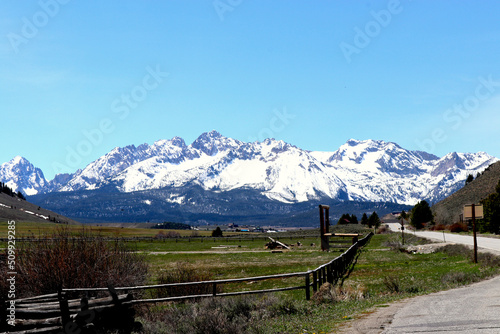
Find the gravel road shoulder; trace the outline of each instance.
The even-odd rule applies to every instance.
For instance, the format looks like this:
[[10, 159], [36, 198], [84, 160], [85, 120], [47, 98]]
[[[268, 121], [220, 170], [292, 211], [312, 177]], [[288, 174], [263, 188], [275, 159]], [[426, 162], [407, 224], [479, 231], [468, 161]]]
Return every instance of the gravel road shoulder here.
[[376, 307], [370, 312], [366, 313], [359, 318], [345, 324], [334, 333], [349, 334], [379, 334], [391, 323], [397, 311], [406, 305], [411, 299], [405, 299], [390, 304], [386, 304]]

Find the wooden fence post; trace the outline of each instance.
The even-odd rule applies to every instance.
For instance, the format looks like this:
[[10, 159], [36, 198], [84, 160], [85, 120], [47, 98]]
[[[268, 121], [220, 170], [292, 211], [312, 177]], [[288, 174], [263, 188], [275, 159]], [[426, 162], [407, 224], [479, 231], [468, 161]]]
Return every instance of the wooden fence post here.
[[317, 287], [318, 282], [317, 281], [318, 277], [317, 272], [315, 269], [312, 274], [313, 274], [313, 292], [317, 292], [317, 289], [318, 285]]
[[212, 291], [214, 298], [217, 294], [217, 285], [214, 281], [212, 288]]
[[108, 289], [113, 301], [113, 304], [116, 306], [118, 306], [122, 303], [119, 300], [117, 293], [113, 286], [109, 285], [108, 288]]
[[81, 311], [87, 311], [88, 309], [88, 298], [89, 297], [86, 296], [82, 297], [82, 298], [80, 302], [81, 307]]
[[66, 328], [67, 325], [70, 321], [70, 315], [68, 301], [66, 293], [61, 290], [59, 290], [58, 295], [59, 303], [61, 314], [61, 320], [63, 328]]
[[305, 276], [305, 284], [306, 296], [306, 300], [310, 300], [310, 272], [308, 271]]
[[331, 284], [333, 284], [333, 266], [330, 262], [327, 266], [327, 282]]

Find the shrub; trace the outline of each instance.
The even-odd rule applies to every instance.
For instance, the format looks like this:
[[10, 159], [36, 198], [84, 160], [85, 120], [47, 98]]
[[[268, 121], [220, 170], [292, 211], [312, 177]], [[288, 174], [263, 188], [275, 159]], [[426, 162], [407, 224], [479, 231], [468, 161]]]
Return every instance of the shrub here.
[[147, 271], [147, 265], [143, 256], [128, 251], [120, 240], [109, 241], [84, 229], [72, 236], [69, 230], [65, 227], [61, 227], [49, 238], [37, 241], [19, 243], [19, 256], [17, 260], [17, 285], [22, 297], [25, 297], [56, 292], [60, 288], [105, 287], [109, 285], [116, 286], [125, 286], [142, 285], [146, 281]]
[[455, 233], [462, 232], [466, 232], [468, 231], [468, 227], [467, 224], [463, 223], [455, 223], [451, 225], [450, 224], [449, 229], [450, 231]]
[[387, 289], [392, 293], [397, 293], [401, 292], [401, 283], [399, 277], [395, 276], [385, 276], [383, 280], [383, 282]]
[[437, 224], [433, 226], [432, 226], [431, 230], [436, 231], [442, 231], [446, 229], [446, 226], [442, 224]]
[[265, 322], [259, 321], [272, 313], [269, 309], [274, 308], [273, 313], [285, 313], [289, 314], [287, 310], [297, 310], [293, 301], [265, 296], [260, 299], [248, 296], [229, 298], [210, 298], [204, 299], [197, 303], [173, 304], [167, 305], [158, 310], [147, 306], [140, 310], [143, 329], [141, 333], [146, 334], [157, 334], [162, 333], [177, 334], [231, 334], [235, 333], [248, 334], [255, 334], [264, 332], [261, 327], [265, 327]]
[[468, 284], [479, 281], [480, 278], [478, 274], [470, 272], [451, 272], [444, 274], [441, 279], [441, 282], [444, 284], [453, 286], [460, 285]]
[[316, 304], [329, 303], [333, 303], [346, 301], [357, 300], [362, 300], [366, 298], [367, 292], [366, 288], [360, 285], [354, 286], [334, 286], [329, 283], [324, 283], [317, 292], [313, 295], [312, 299]]
[[500, 267], [500, 256], [494, 255], [490, 253], [478, 253], [477, 257], [478, 261], [482, 266], [489, 267]]
[[390, 229], [389, 229], [387, 225], [382, 225], [384, 226], [379, 227], [376, 232], [376, 234], [385, 234], [392, 233]]
[[[168, 271], [165, 271], [160, 274], [157, 280], [157, 284], [167, 284], [176, 283], [195, 282], [208, 281], [212, 279], [212, 277], [210, 273], [197, 269], [184, 262], [177, 262], [174, 268]], [[176, 286], [154, 289], [151, 293], [153, 298], [161, 298], [186, 295], [193, 295], [210, 294], [213, 292], [213, 288], [211, 284], [204, 284], [202, 285], [196, 285]], [[222, 288], [218, 286], [218, 292], [222, 292]]]
[[163, 231], [159, 231], [155, 236], [156, 239], [173, 238], [179, 238], [181, 237], [180, 233], [176, 231], [171, 230], [166, 233]]
[[277, 317], [287, 315], [291, 315], [296, 314], [300, 312], [299, 308], [296, 305], [294, 300], [290, 298], [282, 298], [277, 300], [278, 301], [274, 303], [269, 306], [270, 314], [273, 317]]
[[331, 232], [336, 233], [353, 233], [368, 234], [371, 230], [366, 227], [366, 225], [356, 224], [346, 224], [344, 225], [335, 225], [331, 226]]
[[448, 255], [449, 256], [462, 256], [465, 254], [471, 253], [471, 249], [464, 245], [458, 244], [449, 244], [444, 246], [437, 249], [436, 251], [438, 252], [442, 252]]

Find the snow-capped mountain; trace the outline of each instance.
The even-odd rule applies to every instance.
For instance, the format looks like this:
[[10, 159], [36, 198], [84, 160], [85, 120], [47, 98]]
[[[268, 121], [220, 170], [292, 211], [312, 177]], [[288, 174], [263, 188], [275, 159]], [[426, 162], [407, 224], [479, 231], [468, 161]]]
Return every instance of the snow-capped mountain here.
[[446, 197], [464, 185], [465, 180], [469, 174], [475, 175], [499, 160], [483, 152], [475, 153], [450, 153], [441, 158], [425, 152], [405, 150], [395, 143], [372, 140], [359, 141], [351, 139], [332, 154], [324, 153], [313, 153], [317, 158], [330, 166], [335, 174], [339, 176], [346, 185], [346, 190], [350, 200], [363, 201], [385, 201], [413, 205], [420, 200], [425, 199], [434, 202]]
[[0, 166], [0, 180], [12, 189], [16, 191], [20, 191], [26, 195], [34, 195], [41, 191], [47, 186], [47, 182], [42, 172], [39, 168], [35, 168], [28, 160], [20, 156], [16, 156], [16, 157]]
[[[182, 138], [176, 137], [169, 140], [159, 140], [151, 145], [129, 146], [113, 150], [72, 175], [59, 175], [50, 182], [46, 181], [40, 171], [36, 186], [17, 183], [27, 194], [105, 189], [126, 193], [164, 189], [171, 194], [164, 200], [179, 204], [189, 200], [181, 188], [195, 186], [212, 193], [222, 193], [234, 190], [253, 189], [268, 199], [285, 203], [299, 203], [326, 198], [335, 200], [380, 201], [412, 205], [422, 199], [437, 201], [460, 189], [468, 175], [480, 172], [498, 159], [485, 153], [451, 153], [441, 158], [424, 152], [407, 150], [394, 143], [372, 140], [359, 141], [351, 139], [334, 152], [310, 152], [281, 141], [270, 139], [260, 142], [247, 143], [223, 136], [215, 131], [201, 135], [191, 144], [187, 146]], [[18, 173], [0, 174], [0, 180], [7, 182], [20, 179]]]

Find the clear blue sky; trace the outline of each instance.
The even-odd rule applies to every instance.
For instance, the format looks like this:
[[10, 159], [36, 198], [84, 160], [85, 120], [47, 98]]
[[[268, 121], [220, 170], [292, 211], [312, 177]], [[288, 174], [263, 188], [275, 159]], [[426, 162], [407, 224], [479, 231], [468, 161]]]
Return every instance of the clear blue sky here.
[[308, 150], [334, 151], [348, 139], [378, 139], [395, 142], [408, 149], [428, 151], [440, 156], [450, 152], [486, 152], [500, 158], [500, 20], [500, 1], [293, 1], [289, 0], [111, 1], [42, 0], [38, 1], [5, 0], [0, 2], [0, 102], [3, 133], [0, 149], [0, 164], [20, 154], [43, 170], [49, 180], [58, 172], [74, 172], [117, 146], [137, 145], [180, 136], [189, 144], [203, 132], [214, 130], [245, 142], [274, 137]]

